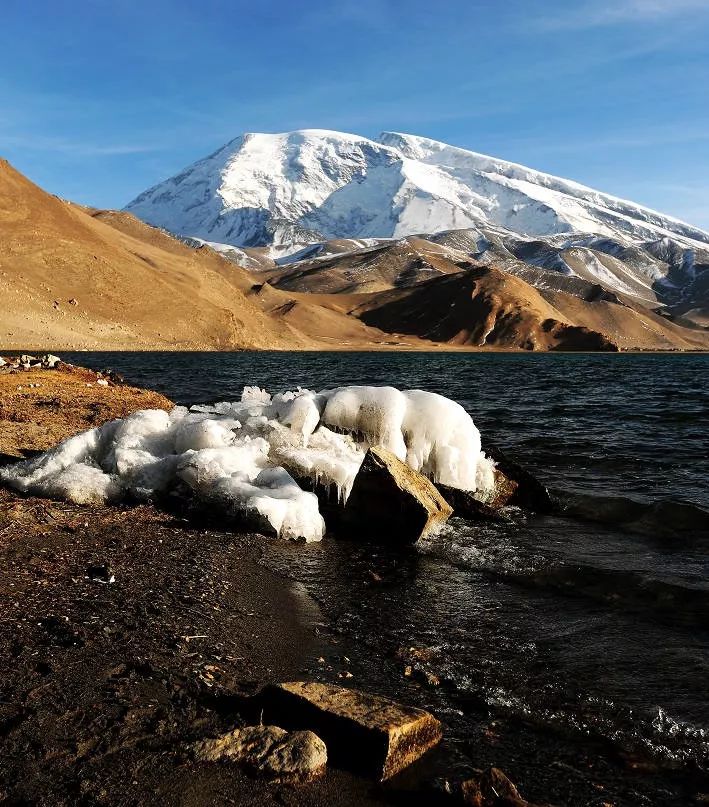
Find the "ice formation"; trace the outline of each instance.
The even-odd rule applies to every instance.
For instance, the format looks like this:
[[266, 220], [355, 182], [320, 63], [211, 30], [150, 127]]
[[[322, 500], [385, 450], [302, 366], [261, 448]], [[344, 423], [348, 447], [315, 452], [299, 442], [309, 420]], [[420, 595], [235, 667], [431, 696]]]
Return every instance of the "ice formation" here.
[[492, 463], [481, 452], [480, 433], [462, 406], [438, 394], [418, 390], [400, 391], [392, 387], [350, 386], [317, 392], [301, 389], [272, 396], [258, 387], [245, 387], [240, 401], [176, 408], [171, 411], [143, 410], [67, 439], [40, 456], [0, 470], [0, 480], [22, 492], [65, 499], [84, 504], [149, 499], [163, 494], [190, 495], [203, 506], [236, 517], [253, 517], [282, 537], [319, 541], [325, 530], [316, 495], [302, 490], [294, 478], [303, 477], [337, 488], [340, 498], [345, 501], [369, 445], [382, 445], [435, 481], [466, 490], [484, 492], [494, 484]]

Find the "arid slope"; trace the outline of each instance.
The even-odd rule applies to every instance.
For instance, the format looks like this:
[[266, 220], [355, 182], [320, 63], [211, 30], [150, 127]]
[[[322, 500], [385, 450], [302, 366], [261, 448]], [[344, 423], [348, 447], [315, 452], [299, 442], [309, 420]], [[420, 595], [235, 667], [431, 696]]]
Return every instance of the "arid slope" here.
[[404, 349], [611, 350], [615, 349], [688, 350], [709, 349], [709, 332], [702, 328], [701, 308], [686, 312], [680, 309], [677, 323], [597, 284], [524, 265], [521, 273], [480, 262], [463, 249], [417, 237], [369, 244], [342, 241], [324, 245], [323, 254], [285, 266], [250, 272], [208, 246], [194, 247], [123, 212], [96, 210], [67, 202], [45, 193], [5, 162], [0, 160], [0, 346], [8, 350], [110, 349], [114, 350], [183, 349], [231, 350], [236, 349]]
[[181, 349], [279, 348], [308, 346], [309, 340], [289, 332], [284, 336], [281, 326], [244, 295], [251, 283], [245, 272], [209, 250], [194, 250], [125, 213], [94, 212], [51, 196], [30, 182], [6, 162], [0, 160], [0, 297], [4, 302], [0, 316], [0, 343], [5, 348]]
[[707, 332], [683, 328], [652, 312], [621, 302], [610, 302], [604, 299], [589, 301], [561, 291], [539, 291], [521, 279], [494, 267], [478, 266], [450, 275], [437, 277], [413, 287], [372, 295], [352, 311], [369, 325], [388, 331], [415, 336], [438, 342], [479, 347], [518, 348], [529, 350], [606, 350], [629, 349], [663, 350], [680, 349], [706, 349], [709, 345]]

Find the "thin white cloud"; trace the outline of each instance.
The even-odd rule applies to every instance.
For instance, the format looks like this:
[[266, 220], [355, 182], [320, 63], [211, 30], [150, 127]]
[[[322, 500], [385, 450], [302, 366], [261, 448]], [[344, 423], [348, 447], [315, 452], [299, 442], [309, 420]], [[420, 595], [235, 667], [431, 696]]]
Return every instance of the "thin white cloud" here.
[[156, 146], [144, 144], [100, 144], [71, 141], [65, 139], [32, 135], [4, 135], [0, 132], [0, 150], [7, 148], [20, 148], [24, 150], [59, 153], [79, 157], [119, 156], [124, 155], [149, 153], [159, 150]]
[[647, 23], [660, 22], [671, 18], [686, 17], [696, 13], [709, 12], [709, 3], [705, 0], [616, 0], [612, 2], [605, 0], [597, 0], [593, 2], [588, 2], [568, 12], [562, 12], [553, 16], [547, 15], [536, 20], [539, 27], [551, 30], [578, 30], [596, 28], [631, 23]]

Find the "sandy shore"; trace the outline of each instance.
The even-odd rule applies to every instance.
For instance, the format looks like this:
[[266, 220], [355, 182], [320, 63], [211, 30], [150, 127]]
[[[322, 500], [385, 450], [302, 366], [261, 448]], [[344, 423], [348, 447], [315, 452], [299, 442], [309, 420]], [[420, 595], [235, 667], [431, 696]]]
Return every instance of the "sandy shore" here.
[[[216, 804], [377, 804], [382, 796], [372, 784], [332, 769], [322, 780], [300, 788], [266, 785], [228, 766], [190, 762], [182, 753], [189, 740], [228, 730], [243, 722], [234, 705], [240, 696], [253, 693], [265, 683], [302, 677], [322, 663], [335, 664], [344, 650], [317, 627], [321, 616], [313, 600], [257, 563], [264, 538], [200, 528], [151, 507], [85, 507], [16, 495], [0, 489], [0, 664], [3, 670], [0, 697], [0, 802], [44, 805], [133, 804], [207, 805]], [[86, 371], [34, 371], [0, 374], [0, 449], [7, 459], [49, 446], [64, 436], [146, 406], [170, 407], [170, 401], [155, 393], [124, 386], [98, 386]]]

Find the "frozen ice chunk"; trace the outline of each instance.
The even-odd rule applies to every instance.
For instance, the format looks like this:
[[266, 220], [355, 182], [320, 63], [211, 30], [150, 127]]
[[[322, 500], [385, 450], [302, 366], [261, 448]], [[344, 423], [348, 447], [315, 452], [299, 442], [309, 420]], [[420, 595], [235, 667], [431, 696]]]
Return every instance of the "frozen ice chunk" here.
[[486, 490], [494, 486], [494, 465], [480, 452], [480, 432], [462, 406], [442, 396], [420, 390], [400, 391], [392, 387], [350, 386], [315, 392], [301, 388], [272, 396], [258, 386], [246, 387], [238, 401], [163, 410], [143, 410], [68, 439], [37, 458], [0, 469], [0, 480], [23, 492], [71, 500], [80, 503], [112, 502], [128, 498], [142, 500], [169, 493], [191, 496], [202, 506], [219, 514], [255, 516], [281, 537], [320, 540], [325, 529], [316, 496], [301, 489], [294, 478], [305, 478], [337, 488], [341, 500], [345, 502], [368, 447], [380, 444], [432, 479], [467, 491]]
[[293, 431], [300, 435], [306, 443], [309, 437], [319, 424], [321, 415], [319, 406], [316, 402], [315, 394], [307, 390], [299, 389], [296, 393], [290, 392], [275, 396], [271, 408], [271, 413], [278, 422], [289, 427]]
[[241, 399], [242, 402], [252, 403], [256, 402], [258, 403], [269, 404], [271, 401], [271, 395], [266, 390], [256, 386], [245, 386], [242, 392]]
[[478, 462], [476, 476], [476, 490], [483, 501], [494, 493], [496, 483], [495, 476], [496, 463], [481, 452]]
[[241, 427], [239, 421], [226, 419], [217, 420], [211, 419], [198, 420], [190, 419], [183, 419], [177, 425], [175, 431], [175, 451], [180, 454], [190, 450], [195, 450], [224, 447], [233, 444], [235, 437], [234, 432]]
[[322, 420], [326, 425], [361, 435], [371, 445], [382, 445], [394, 453], [403, 461], [406, 457], [406, 447], [402, 427], [408, 401], [403, 393], [392, 387], [350, 386], [332, 390], [321, 394], [326, 400]]
[[320, 394], [326, 401], [321, 421], [329, 426], [354, 433], [369, 445], [382, 445], [414, 468], [435, 481], [475, 492], [477, 467], [481, 452], [480, 433], [467, 412], [457, 403], [437, 394], [420, 390], [400, 391], [391, 387], [368, 387], [350, 386], [327, 391]]

